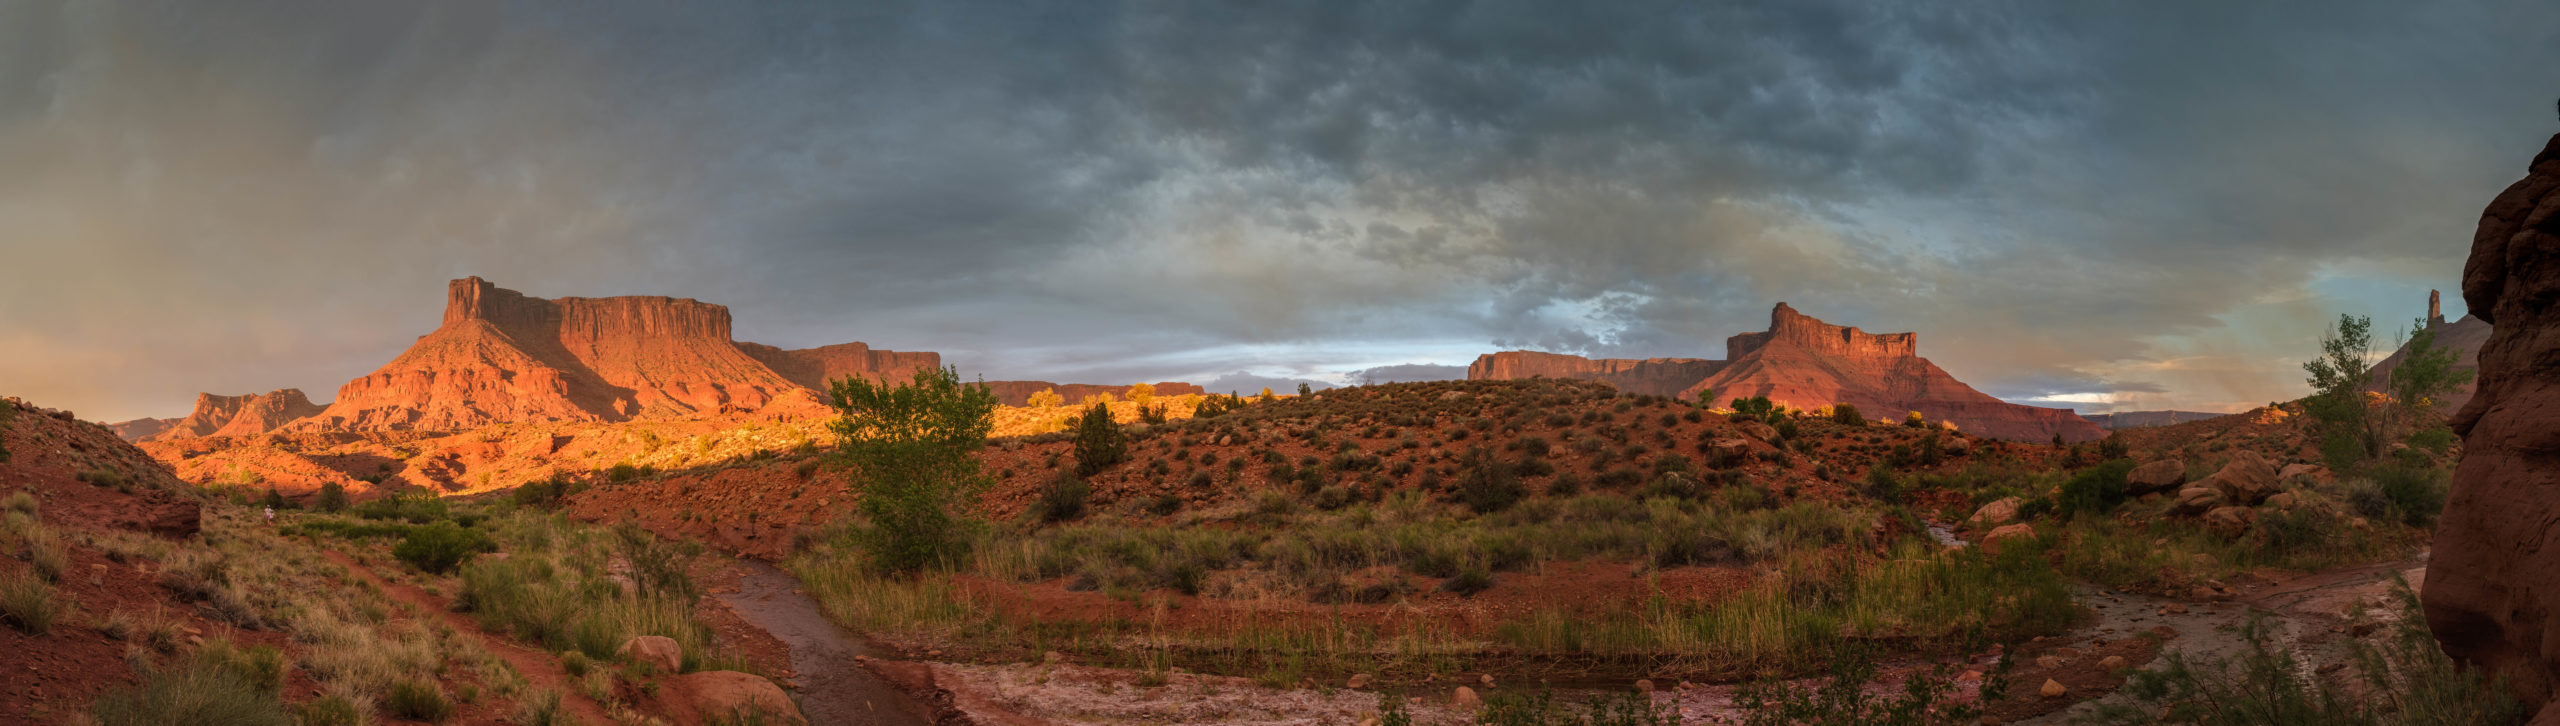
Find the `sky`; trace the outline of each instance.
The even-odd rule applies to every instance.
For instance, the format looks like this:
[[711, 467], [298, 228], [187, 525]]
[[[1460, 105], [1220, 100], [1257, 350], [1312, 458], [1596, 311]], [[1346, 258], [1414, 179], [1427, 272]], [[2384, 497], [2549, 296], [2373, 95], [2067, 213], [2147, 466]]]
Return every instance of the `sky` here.
[[1611, 357], [1723, 357], [1725, 336], [1763, 328], [1775, 302], [1866, 331], [1918, 331], [1920, 353], [1978, 389], [2014, 401], [2106, 410], [2232, 410], [2296, 396], [2323, 322], [2348, 312], [2401, 328], [2436, 288], [2459, 316], [2458, 276], [2479, 212], [2560, 126], [2560, 2], [2465, 2], [1463, 3], [491, 2], [13, 0], [0, 4], [0, 392], [97, 420], [183, 415], [196, 395], [300, 387], [322, 401], [438, 325], [446, 280], [474, 274], [537, 297], [667, 294], [729, 305], [738, 338], [793, 348], [857, 340], [885, 349], [937, 351], [969, 377], [1108, 383], [1183, 379], [1222, 388], [1457, 377], [1478, 353], [1530, 348]]

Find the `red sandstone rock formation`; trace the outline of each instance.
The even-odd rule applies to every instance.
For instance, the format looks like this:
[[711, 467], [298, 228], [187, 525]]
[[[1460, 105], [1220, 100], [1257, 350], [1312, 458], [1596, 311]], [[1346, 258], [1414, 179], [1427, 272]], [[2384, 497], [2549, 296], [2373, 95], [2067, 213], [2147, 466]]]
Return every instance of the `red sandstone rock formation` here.
[[772, 346], [741, 342], [738, 347], [792, 382], [814, 390], [825, 391], [831, 381], [848, 377], [858, 377], [877, 383], [897, 383], [907, 381], [918, 370], [939, 369], [942, 365], [939, 353], [929, 352], [899, 352], [871, 349], [867, 344], [858, 342], [798, 350], [785, 350]]
[[182, 419], [176, 418], [141, 418], [128, 421], [106, 424], [109, 429], [128, 442], [137, 441], [153, 436], [168, 430]]
[[2560, 136], [2555, 136], [2531, 163], [2528, 175], [2497, 196], [2484, 211], [2465, 268], [2462, 293], [2472, 315], [2495, 326], [2477, 357], [2479, 377], [2475, 395], [2454, 416], [2452, 428], [2464, 438], [2464, 455], [2454, 476], [2450, 501], [2437, 528], [2422, 598], [2428, 623], [2450, 656], [2503, 677], [2539, 714], [2531, 724], [2560, 724], [2560, 706], [2551, 705], [2560, 693], [2560, 530], [2551, 525], [2560, 519], [2560, 368], [2550, 362], [2560, 359]]
[[320, 412], [324, 407], [311, 403], [299, 389], [281, 389], [264, 394], [229, 396], [206, 393], [200, 395], [190, 415], [160, 428], [156, 433], [134, 436], [119, 430], [119, 435], [128, 435], [131, 440], [164, 440], [213, 436], [251, 436], [273, 431], [293, 421]]
[[390, 363], [343, 386], [337, 401], [319, 414], [292, 426], [297, 431], [366, 430], [454, 430], [505, 422], [606, 421], [759, 410], [785, 392], [819, 386], [831, 375], [893, 376], [939, 362], [938, 355], [872, 351], [860, 343], [797, 351], [731, 341], [731, 318], [726, 307], [692, 300], [653, 296], [545, 299], [526, 296], [473, 277], [451, 282], [443, 324]]
[[1641, 395], [1676, 395], [1724, 367], [1724, 361], [1679, 358], [1621, 359], [1592, 359], [1569, 355], [1529, 351], [1509, 351], [1480, 356], [1468, 369], [1468, 380], [1511, 380], [1541, 377], [1565, 379], [1597, 380], [1610, 383], [1625, 392]]
[[[1043, 381], [992, 381], [986, 383], [997, 396], [999, 403], [1009, 406], [1027, 406], [1030, 396], [1042, 390], [1053, 390], [1061, 396], [1063, 404], [1074, 405], [1093, 395], [1108, 394], [1119, 400], [1125, 400], [1131, 385], [1059, 384]], [[1182, 382], [1160, 382], [1152, 384], [1157, 396], [1172, 396], [1207, 393], [1199, 385]], [[1242, 392], [1248, 395], [1256, 392]]]
[[1915, 333], [1870, 334], [1851, 327], [1829, 325], [1780, 303], [1773, 309], [1770, 330], [1729, 337], [1727, 361], [1687, 359], [1593, 360], [1558, 354], [1515, 352], [1482, 356], [1470, 368], [1470, 379], [1511, 379], [1540, 375], [1609, 381], [1632, 393], [1673, 395], [1687, 400], [1711, 389], [1719, 400], [1760, 395], [1795, 408], [1810, 409], [1847, 402], [1872, 417], [1899, 419], [1905, 412], [1918, 411], [1929, 419], [1954, 422], [1964, 431], [1988, 437], [2040, 441], [2059, 434], [2069, 442], [2103, 438], [2105, 430], [2069, 410], [2010, 404], [1970, 388], [1917, 354]]

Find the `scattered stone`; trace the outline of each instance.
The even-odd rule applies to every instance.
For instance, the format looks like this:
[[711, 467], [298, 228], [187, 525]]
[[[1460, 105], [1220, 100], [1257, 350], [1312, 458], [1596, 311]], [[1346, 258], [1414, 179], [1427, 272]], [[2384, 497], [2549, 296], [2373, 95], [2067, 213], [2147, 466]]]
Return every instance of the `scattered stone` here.
[[2236, 452], [2232, 460], [2216, 473], [2199, 482], [2218, 490], [2234, 504], [2249, 506], [2258, 504], [2281, 489], [2276, 470], [2254, 451], [2243, 449]]
[[2050, 655], [2038, 657], [2034, 662], [2040, 669], [2049, 670], [2059, 669], [2063, 664], [2062, 658]]
[[2245, 533], [2254, 520], [2253, 511], [2246, 506], [2223, 506], [2206, 512], [2202, 520], [2207, 527], [2224, 536], [2235, 537]]
[[1480, 684], [1489, 689], [1493, 687], [1495, 682], [1493, 677], [1489, 674], [1482, 674], [1479, 679]]
[[1639, 679], [1635, 684], [1635, 690], [1639, 693], [1650, 693], [1654, 691], [1656, 685], [1649, 679]]
[[1480, 707], [1483, 703], [1474, 690], [1465, 686], [1460, 686], [1455, 688], [1452, 695], [1451, 704], [1454, 708], [1471, 709]]
[[1967, 683], [1978, 682], [1982, 680], [1984, 676], [1983, 672], [1978, 670], [1968, 670], [1961, 673], [1957, 676], [1956, 681], [1960, 683]]
[[1052, 664], [1063, 662], [1066, 659], [1062, 653], [1055, 651], [1046, 651], [1043, 656], [1043, 663]]
[[660, 673], [680, 673], [682, 656], [680, 647], [673, 639], [662, 636], [645, 635], [632, 638], [621, 645], [616, 652], [617, 656], [654, 667]]
[[2199, 484], [2186, 487], [2178, 490], [2173, 511], [2178, 514], [2191, 516], [2200, 514], [2224, 505], [2226, 498], [2219, 490], [2212, 487]]
[[701, 671], [667, 679], [665, 691], [671, 704], [683, 704], [675, 707], [692, 713], [709, 714], [759, 714], [765, 717], [756, 722], [806, 726], [807, 722], [796, 705], [782, 689], [763, 677], [735, 671]]
[[2058, 681], [2048, 678], [2040, 688], [2040, 694], [2045, 698], [2059, 698], [2067, 694], [2069, 689]]
[[2281, 511], [2290, 511], [2297, 503], [2296, 495], [2290, 492], [2284, 492], [2270, 496], [2264, 503]]
[[1364, 688], [1370, 684], [1372, 676], [1366, 673], [1360, 673], [1350, 677], [1346, 684], [1346, 688], [1351, 689], [1360, 689]]
[[2031, 524], [2021, 522], [2002, 526], [1994, 529], [1984, 536], [1983, 543], [1986, 552], [1997, 554], [2003, 541], [2014, 539], [2032, 539], [2035, 535], [2035, 531]]
[[2134, 468], [2127, 476], [2127, 495], [2133, 496], [2172, 491], [2185, 483], [2185, 466], [2183, 462], [2173, 459], [2161, 459]]
[[2164, 625], [2159, 626], [2154, 626], [2150, 631], [2153, 635], [2163, 640], [2175, 639], [2180, 635], [2175, 628]]
[[2018, 509], [2022, 502], [2021, 498], [2010, 496], [1985, 504], [1965, 520], [1969, 526], [1980, 527], [1997, 527], [2008, 523], [2016, 519]]
[[2307, 463], [2296, 463], [2284, 467], [2278, 474], [2279, 481], [2290, 482], [2298, 480], [2321, 483], [2329, 483], [2333, 478], [2329, 469], [2323, 465]]
[[2104, 670], [2111, 671], [2124, 667], [2126, 663], [2125, 659], [2120, 656], [2110, 655], [2103, 659], [2099, 663], [2099, 667]]

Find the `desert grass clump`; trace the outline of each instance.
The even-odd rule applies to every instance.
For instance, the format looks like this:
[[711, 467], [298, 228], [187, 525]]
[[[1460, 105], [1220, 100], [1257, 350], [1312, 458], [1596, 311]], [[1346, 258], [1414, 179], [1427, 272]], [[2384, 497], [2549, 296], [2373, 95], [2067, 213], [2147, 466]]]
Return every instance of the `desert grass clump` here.
[[399, 718], [424, 721], [439, 722], [449, 717], [456, 707], [433, 681], [419, 679], [403, 679], [392, 683], [383, 705], [389, 713]]
[[562, 704], [563, 696], [558, 690], [545, 688], [533, 692], [520, 701], [515, 723], [525, 726], [555, 726], [574, 722], [574, 718], [568, 715]]
[[19, 630], [32, 635], [43, 635], [49, 633], [53, 625], [69, 609], [67, 604], [57, 598], [54, 586], [34, 573], [26, 571], [18, 571], [0, 576], [0, 618]]
[[103, 726], [161, 726], [167, 724], [219, 724], [225, 726], [292, 726], [295, 722], [272, 692], [247, 679], [220, 653], [203, 652], [162, 669], [146, 673], [140, 685], [108, 691], [93, 703], [90, 715]]

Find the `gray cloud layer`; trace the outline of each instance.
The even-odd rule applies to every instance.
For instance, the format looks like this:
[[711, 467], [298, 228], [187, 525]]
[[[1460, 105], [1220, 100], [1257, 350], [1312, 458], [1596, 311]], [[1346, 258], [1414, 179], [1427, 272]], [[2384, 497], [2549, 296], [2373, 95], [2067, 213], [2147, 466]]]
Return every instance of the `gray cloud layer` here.
[[1116, 381], [1254, 374], [1351, 381], [1356, 371], [1425, 360], [1448, 366], [1500, 345], [1620, 355], [1720, 356], [1723, 336], [1758, 327], [1774, 301], [1872, 330], [1921, 330], [1923, 354], [1997, 396], [2071, 395], [2099, 406], [2221, 408], [2294, 395], [2317, 320], [2342, 310], [2408, 318], [2426, 287], [2452, 287], [2477, 211], [2553, 128], [2549, 99], [2560, 90], [2560, 7], [2547, 3], [1976, 3], [1937, 8], [1845, 3], [1335, 3], [1306, 5], [846, 3], [669, 4], [602, 0], [535, 4], [25, 2], [0, 7], [0, 258], [12, 263], [0, 296], [0, 389], [102, 417], [174, 413], [196, 390], [328, 389], [379, 364], [433, 324], [443, 279], [476, 273], [535, 295], [672, 294], [731, 304], [743, 338], [794, 346], [860, 339], [888, 348], [934, 350], [991, 378]]

